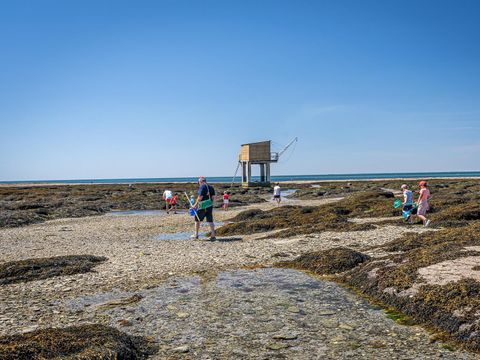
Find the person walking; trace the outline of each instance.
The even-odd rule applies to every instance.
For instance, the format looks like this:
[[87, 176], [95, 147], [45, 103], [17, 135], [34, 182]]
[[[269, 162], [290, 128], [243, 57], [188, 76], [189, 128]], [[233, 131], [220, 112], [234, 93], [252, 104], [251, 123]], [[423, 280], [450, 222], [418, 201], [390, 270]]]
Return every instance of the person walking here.
[[281, 188], [279, 184], [280, 183], [276, 183], [276, 184], [273, 189], [273, 198], [277, 203], [277, 205], [280, 204], [281, 200]]
[[431, 221], [426, 218], [426, 214], [429, 209], [429, 207], [428, 200], [430, 196], [430, 192], [428, 188], [427, 189], [427, 185], [426, 181], [420, 181], [419, 184], [420, 189], [420, 193], [417, 202], [418, 207], [417, 212], [417, 216], [422, 220], [425, 227], [428, 227]]
[[196, 209], [195, 224], [195, 231], [191, 238], [198, 239], [199, 234], [200, 222], [206, 219], [210, 227], [210, 240], [212, 241], [216, 240], [216, 235], [213, 217], [213, 204], [215, 193], [214, 187], [208, 184], [205, 177], [200, 177], [198, 180], [199, 188], [197, 194], [197, 198], [195, 202], [192, 206], [193, 209]]
[[404, 199], [402, 205], [402, 211], [404, 215], [406, 222], [407, 220], [410, 224], [412, 223], [411, 219], [411, 215], [413, 208], [413, 195], [412, 191], [408, 189], [408, 185], [404, 183], [401, 187], [401, 188], [403, 192]]
[[176, 193], [174, 193], [172, 197], [170, 202], [171, 208], [174, 212], [174, 214], [177, 214], [177, 210], [178, 194]]
[[228, 191], [224, 191], [223, 198], [223, 207], [225, 211], [228, 209], [230, 196], [228, 193]]

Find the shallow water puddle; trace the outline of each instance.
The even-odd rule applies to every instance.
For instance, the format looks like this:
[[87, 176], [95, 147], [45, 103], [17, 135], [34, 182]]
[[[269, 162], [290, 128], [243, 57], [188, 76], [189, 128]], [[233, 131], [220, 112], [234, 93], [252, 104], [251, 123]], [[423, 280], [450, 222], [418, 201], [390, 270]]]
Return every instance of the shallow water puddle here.
[[[180, 231], [182, 232], [168, 233], [162, 233], [158, 235], [153, 238], [155, 240], [163, 240], [167, 241], [172, 240], [192, 240], [191, 237], [193, 233], [193, 231]], [[204, 231], [199, 233], [199, 238], [205, 238], [208, 232]], [[224, 225], [226, 223], [218, 221], [220, 222], [214, 222], [216, 228]], [[201, 224], [201, 229], [206, 229], [210, 230], [208, 224], [204, 223]]]
[[[387, 318], [384, 313], [335, 283], [315, 279], [293, 269], [265, 269], [222, 272], [212, 278], [196, 277], [173, 279], [158, 287], [138, 292], [142, 299], [130, 304], [125, 298], [132, 297], [133, 293], [115, 293], [97, 295], [65, 301], [65, 307], [73, 312], [83, 310], [84, 319], [93, 320], [100, 314], [105, 315], [110, 324], [134, 335], [146, 335], [155, 338], [160, 347], [159, 358], [172, 356], [178, 347], [182, 347], [192, 358], [257, 358], [281, 356], [285, 358], [305, 359], [320, 358], [394, 358], [451, 359], [466, 358], [463, 353], [452, 353], [428, 342], [429, 335], [417, 327], [402, 326]], [[105, 300], [112, 300], [120, 306], [105, 306]]]
[[299, 190], [297, 189], [285, 189], [287, 190], [281, 190], [283, 191], [281, 193], [282, 197], [287, 197], [293, 194]]
[[112, 211], [105, 214], [105, 215], [110, 216], [164, 216], [168, 214], [163, 210], [127, 210], [125, 211]]
[[[191, 240], [191, 237], [193, 233], [191, 230], [187, 232], [166, 233], [162, 233], [154, 237], [154, 240]], [[206, 233], [199, 233], [199, 238], [204, 238], [206, 235]]]

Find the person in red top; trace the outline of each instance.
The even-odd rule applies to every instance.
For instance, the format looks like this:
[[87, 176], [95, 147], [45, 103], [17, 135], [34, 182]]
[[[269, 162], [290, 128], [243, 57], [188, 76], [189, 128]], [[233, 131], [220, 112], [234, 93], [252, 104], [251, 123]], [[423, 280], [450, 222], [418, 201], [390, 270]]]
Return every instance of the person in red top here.
[[172, 197], [170, 201], [171, 209], [172, 210], [174, 211], [174, 214], [177, 214], [177, 206], [178, 196], [176, 192]]
[[229, 201], [230, 196], [227, 191], [224, 191], [223, 198], [223, 207], [225, 211], [228, 209]]

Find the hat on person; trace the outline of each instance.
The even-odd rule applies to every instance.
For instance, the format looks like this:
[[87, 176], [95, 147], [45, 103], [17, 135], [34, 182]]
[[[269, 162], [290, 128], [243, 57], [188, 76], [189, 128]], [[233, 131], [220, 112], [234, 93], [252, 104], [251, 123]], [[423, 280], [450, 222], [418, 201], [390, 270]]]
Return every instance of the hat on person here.
[[426, 186], [427, 185], [426, 181], [423, 181], [423, 180], [419, 182], [419, 186]]
[[408, 185], [407, 184], [403, 184], [402, 186], [401, 184], [401, 189], [404, 190], [404, 189], [408, 189]]

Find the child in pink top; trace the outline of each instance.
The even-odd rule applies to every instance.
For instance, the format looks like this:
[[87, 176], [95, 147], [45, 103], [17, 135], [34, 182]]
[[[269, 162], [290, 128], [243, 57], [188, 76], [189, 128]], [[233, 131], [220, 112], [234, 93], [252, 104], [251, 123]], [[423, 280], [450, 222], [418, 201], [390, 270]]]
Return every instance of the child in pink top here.
[[419, 185], [420, 187], [420, 193], [417, 202], [418, 209], [417, 210], [417, 216], [422, 220], [425, 227], [428, 227], [431, 221], [426, 218], [426, 214], [429, 209], [429, 207], [428, 200], [430, 196], [430, 192], [425, 181], [420, 181]]

